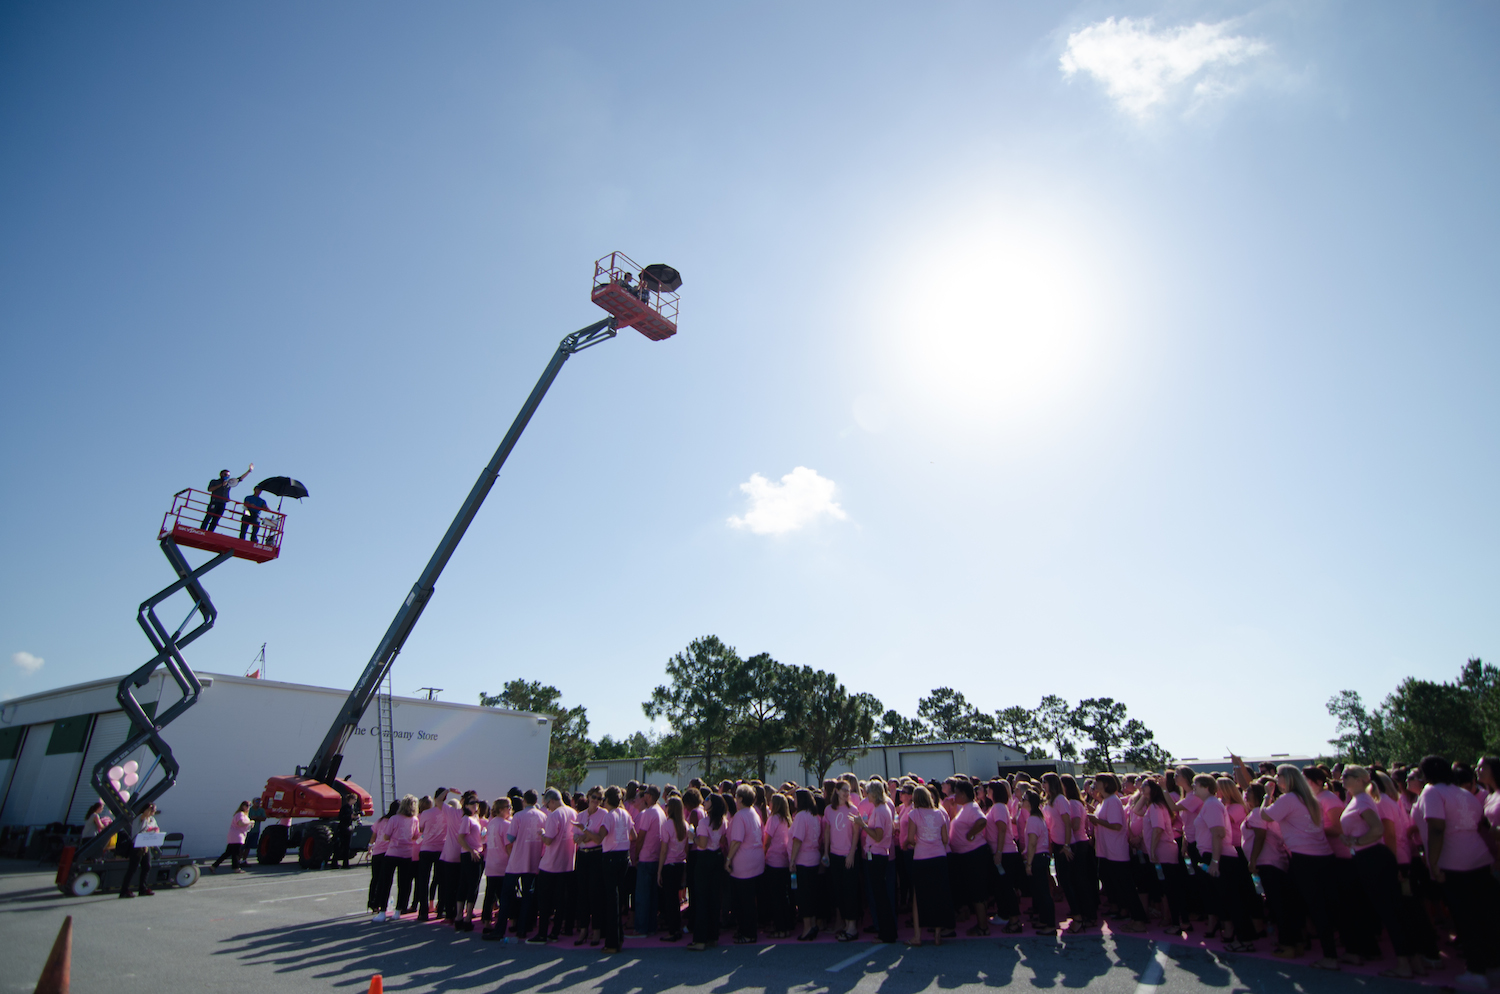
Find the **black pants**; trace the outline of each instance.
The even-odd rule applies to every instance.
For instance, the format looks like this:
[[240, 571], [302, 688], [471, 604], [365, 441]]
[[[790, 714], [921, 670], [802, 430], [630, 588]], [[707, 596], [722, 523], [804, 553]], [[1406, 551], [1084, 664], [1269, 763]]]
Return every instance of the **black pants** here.
[[382, 871], [386, 861], [384, 854], [372, 854], [370, 861], [371, 876], [367, 891], [367, 909], [372, 910], [377, 910], [376, 897], [379, 887]]
[[1030, 869], [1030, 888], [1032, 899], [1032, 910], [1037, 916], [1036, 925], [1044, 927], [1056, 927], [1056, 908], [1051, 892], [1051, 854], [1046, 852], [1037, 852], [1032, 858]]
[[383, 911], [389, 906], [393, 880], [402, 865], [407, 866], [408, 882], [410, 878], [410, 861], [382, 854], [378, 858], [377, 866], [372, 882], [374, 887], [370, 909], [379, 912]]
[[1338, 858], [1336, 868], [1336, 880], [1335, 923], [1344, 951], [1362, 956], [1368, 959], [1378, 959], [1380, 955], [1379, 937], [1381, 922], [1374, 908], [1366, 899], [1360, 873], [1352, 858]]
[[1325, 958], [1337, 958], [1337, 949], [1335, 939], [1334, 918], [1329, 904], [1335, 899], [1337, 884], [1337, 858], [1331, 855], [1320, 856], [1292, 853], [1290, 857], [1290, 873], [1291, 881], [1302, 901], [1317, 934]]
[[1105, 892], [1109, 898], [1123, 913], [1136, 922], [1145, 923], [1147, 919], [1145, 910], [1140, 900], [1133, 877], [1132, 863], [1099, 858], [1097, 862], [1099, 876]]
[[574, 871], [560, 872], [541, 871], [537, 876], [537, 903], [540, 909], [537, 934], [557, 939], [562, 934], [569, 898], [569, 887]]
[[1054, 843], [1050, 847], [1050, 852], [1053, 858], [1053, 865], [1058, 885], [1068, 906], [1070, 915], [1081, 917], [1078, 910], [1078, 899], [1074, 890], [1074, 861], [1064, 854], [1066, 846]]
[[1255, 933], [1249, 914], [1249, 906], [1245, 899], [1245, 889], [1250, 886], [1248, 864], [1243, 856], [1225, 853], [1220, 858], [1219, 877], [1208, 877], [1213, 881], [1215, 898], [1215, 909], [1221, 921], [1233, 923], [1235, 939], [1240, 942], [1249, 941]]
[[464, 905], [471, 905], [478, 900], [480, 881], [483, 875], [483, 859], [472, 853], [462, 853], [458, 866], [457, 903], [460, 907]]
[[722, 852], [703, 850], [697, 856], [694, 902], [695, 918], [692, 937], [696, 943], [713, 944], [718, 941], [720, 928], [720, 890], [723, 873], [723, 857]]
[[878, 937], [881, 942], [896, 942], [898, 934], [895, 911], [896, 883], [894, 862], [886, 855], [870, 855], [864, 862], [866, 873], [867, 890]]
[[491, 921], [503, 937], [508, 928], [508, 916], [510, 888], [507, 876], [503, 875], [486, 876], [485, 893], [482, 908], [482, 918], [487, 921]]
[[1444, 870], [1443, 897], [1453, 916], [1457, 941], [1462, 952], [1469, 972], [1482, 974], [1488, 970], [1500, 966], [1500, 898], [1489, 867], [1468, 871]]
[[897, 885], [897, 908], [909, 908], [913, 899], [913, 892], [911, 876], [911, 866], [914, 857], [911, 850], [903, 847], [896, 851], [895, 858]]
[[1306, 916], [1300, 896], [1292, 883], [1288, 872], [1275, 866], [1259, 865], [1258, 872], [1265, 892], [1268, 911], [1276, 927], [1278, 945], [1285, 947], [1299, 945], [1303, 940], [1303, 922]]
[[[800, 919], [817, 919], [819, 915], [819, 901], [817, 887], [819, 865], [792, 867], [796, 875], [796, 887], [790, 891], [796, 917]], [[789, 878], [789, 888], [791, 883]]]
[[603, 854], [601, 848], [595, 847], [577, 849], [575, 857], [575, 868], [572, 881], [573, 909], [573, 925], [587, 935], [590, 930], [602, 930], [603, 925], [594, 915], [593, 895], [597, 886], [597, 878], [603, 869]]
[[207, 512], [201, 524], [201, 529], [209, 531], [215, 531], [226, 505], [224, 498], [211, 498], [208, 505]]
[[[1405, 956], [1412, 954], [1412, 941], [1404, 932], [1401, 922], [1401, 894], [1399, 873], [1394, 854], [1383, 844], [1376, 844], [1354, 854], [1351, 861], [1357, 873], [1365, 903], [1389, 935], [1396, 955]], [[1379, 958], [1378, 932], [1370, 941], [1372, 958]]]
[[519, 901], [516, 935], [523, 938], [530, 934], [534, 924], [535, 914], [537, 873], [506, 873], [507, 883], [514, 888], [513, 892]]
[[142, 891], [151, 891], [149, 884], [151, 876], [151, 857], [149, 847], [131, 847], [126, 874], [122, 884], [121, 893], [129, 893], [131, 889], [131, 879], [138, 874], [138, 889]]
[[239, 869], [244, 856], [245, 843], [228, 843], [223, 854], [215, 860], [212, 865], [215, 869], [227, 858], [231, 860], [232, 868]]
[[1025, 885], [1025, 869], [1024, 854], [1017, 852], [1001, 852], [1000, 861], [993, 871], [992, 883], [998, 916], [1009, 919], [1018, 916], [1020, 912], [1017, 885]]
[[859, 927], [857, 864], [854, 868], [846, 866], [846, 856], [831, 854], [828, 872], [835, 907], [846, 922], [845, 930], [857, 932]]
[[456, 918], [459, 890], [459, 862], [447, 862], [440, 859], [435, 868], [438, 888], [438, 916], [451, 921]]
[[1071, 874], [1073, 881], [1073, 896], [1070, 901], [1076, 900], [1076, 905], [1069, 904], [1074, 916], [1089, 922], [1096, 921], [1099, 915], [1099, 875], [1094, 844], [1088, 840], [1070, 844], [1073, 855]]
[[419, 919], [429, 917], [431, 893], [429, 887], [429, 883], [433, 876], [433, 871], [438, 862], [439, 852], [421, 851], [418, 858], [415, 877], [415, 884], [416, 892], [415, 897]]
[[1163, 877], [1161, 884], [1168, 906], [1169, 925], [1185, 926], [1188, 922], [1189, 908], [1189, 878], [1183, 863], [1159, 863]]
[[736, 938], [754, 941], [758, 935], [757, 891], [760, 885], [760, 876], [746, 878], [732, 877], [730, 882], [736, 928]]
[[684, 931], [682, 912], [681, 893], [685, 878], [687, 863], [665, 863], [660, 867], [661, 877], [661, 885], [658, 897], [659, 905], [658, 914], [661, 931], [679, 937]]
[[629, 865], [629, 852], [620, 850], [602, 853], [602, 868], [596, 879], [591, 914], [603, 936], [603, 944], [606, 948], [619, 949], [623, 940], [621, 917], [621, 882]]
[[247, 529], [250, 533], [250, 541], [253, 543], [258, 540], [258, 513], [253, 514], [246, 512], [242, 517], [239, 536], [241, 540], [245, 540]]
[[411, 895], [413, 883], [418, 871], [419, 863], [411, 858], [393, 857], [388, 857], [388, 862], [394, 862], [397, 884], [397, 911], [401, 914], [406, 914], [410, 908]]
[[1415, 952], [1432, 959], [1438, 959], [1440, 955], [1436, 931], [1422, 896], [1423, 887], [1428, 887], [1425, 862], [1420, 858], [1398, 867], [1403, 886], [1400, 902], [1402, 932]]

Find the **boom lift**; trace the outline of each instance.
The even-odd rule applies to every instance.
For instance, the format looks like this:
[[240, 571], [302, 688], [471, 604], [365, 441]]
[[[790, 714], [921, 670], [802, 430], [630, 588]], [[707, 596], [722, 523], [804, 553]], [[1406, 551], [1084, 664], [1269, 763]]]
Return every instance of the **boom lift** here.
[[[260, 803], [268, 818], [284, 822], [263, 827], [258, 845], [258, 862], [270, 864], [280, 863], [289, 849], [297, 850], [302, 868], [320, 867], [331, 857], [334, 828], [345, 797], [352, 798], [363, 815], [374, 814], [371, 794], [348, 778], [338, 779], [346, 743], [372, 702], [435, 590], [435, 584], [495, 482], [502, 467], [565, 362], [572, 356], [616, 336], [619, 328], [634, 327], [651, 340], [660, 341], [675, 335], [680, 277], [674, 268], [660, 264], [641, 267], [618, 251], [596, 261], [591, 300], [612, 315], [564, 337], [494, 454], [479, 476], [419, 578], [403, 600], [387, 630], [310, 762], [289, 776], [273, 776], [267, 781]], [[290, 824], [290, 818], [312, 819]]]

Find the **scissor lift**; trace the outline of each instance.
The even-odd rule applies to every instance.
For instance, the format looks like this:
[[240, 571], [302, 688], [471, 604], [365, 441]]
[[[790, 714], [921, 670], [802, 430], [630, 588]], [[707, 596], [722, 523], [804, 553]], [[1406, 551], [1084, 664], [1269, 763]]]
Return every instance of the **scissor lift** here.
[[[176, 494], [157, 537], [160, 547], [179, 578], [140, 605], [137, 620], [156, 651], [152, 658], [120, 682], [116, 698], [134, 726], [129, 739], [94, 766], [90, 782], [113, 816], [111, 825], [81, 846], [64, 848], [55, 880], [62, 892], [83, 897], [100, 890], [118, 889], [124, 883], [128, 860], [114, 856], [113, 839], [123, 831], [128, 842], [135, 817], [174, 785], [181, 766], [159, 732], [197, 702], [204, 688], [180, 651], [209, 630], [216, 621], [217, 611], [200, 581], [205, 574], [234, 557], [261, 563], [278, 557], [285, 515], [262, 509], [256, 519], [247, 519], [244, 505], [230, 500], [218, 505], [207, 493], [189, 489]], [[144, 745], [155, 755], [163, 777], [132, 796], [123, 796], [111, 781], [107, 772]], [[159, 666], [165, 668], [177, 685], [182, 697], [162, 713], [148, 715], [133, 690], [145, 686]], [[152, 866], [157, 882], [186, 887], [196, 882], [200, 873], [192, 856], [179, 854], [167, 858], [153, 853]], [[177, 592], [185, 590], [194, 605], [177, 629], [170, 631], [156, 615], [156, 607]], [[218, 553], [197, 569], [188, 563], [180, 546]]]

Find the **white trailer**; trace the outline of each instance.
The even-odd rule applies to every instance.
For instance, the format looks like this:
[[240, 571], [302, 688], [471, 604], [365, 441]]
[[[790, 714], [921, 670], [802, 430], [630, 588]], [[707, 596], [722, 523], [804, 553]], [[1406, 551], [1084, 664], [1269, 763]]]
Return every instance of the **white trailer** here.
[[[177, 784], [159, 800], [161, 830], [183, 833], [182, 852], [211, 858], [223, 850], [230, 818], [240, 802], [259, 798], [268, 777], [297, 768], [315, 749], [349, 694], [344, 690], [200, 672], [205, 688], [199, 702], [162, 731], [182, 767]], [[98, 799], [89, 781], [95, 762], [127, 739], [132, 726], [115, 699], [119, 676], [12, 700], [0, 705], [0, 826], [48, 829], [50, 825], [81, 827], [87, 807]], [[473, 789], [486, 799], [502, 796], [512, 786], [540, 788], [545, 782], [551, 719], [537, 714], [424, 699], [392, 697], [396, 794], [429, 794], [439, 786]], [[373, 706], [348, 741], [341, 772], [362, 784], [380, 784], [376, 721]], [[177, 698], [176, 685], [159, 670], [137, 694], [152, 713], [166, 710]], [[147, 748], [134, 757], [144, 778], [135, 792], [160, 779]]]

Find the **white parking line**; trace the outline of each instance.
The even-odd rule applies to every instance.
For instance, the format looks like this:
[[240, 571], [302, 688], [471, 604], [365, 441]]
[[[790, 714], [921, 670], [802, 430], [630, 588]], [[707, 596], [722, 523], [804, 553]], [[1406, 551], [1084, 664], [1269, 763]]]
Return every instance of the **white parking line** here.
[[1157, 990], [1163, 981], [1167, 958], [1171, 949], [1170, 943], [1164, 943], [1158, 947], [1155, 947], [1153, 957], [1144, 970], [1135, 994], [1157, 994]]
[[827, 968], [826, 972], [834, 973], [838, 972], [855, 963], [868, 958], [873, 955], [875, 949], [871, 948], [867, 948], [850, 956]]
[[264, 899], [257, 903], [275, 903], [293, 900], [319, 898], [362, 891], [366, 891], [369, 888], [363, 887], [351, 889], [313, 894], [292, 896], [270, 899]]

